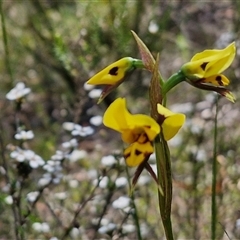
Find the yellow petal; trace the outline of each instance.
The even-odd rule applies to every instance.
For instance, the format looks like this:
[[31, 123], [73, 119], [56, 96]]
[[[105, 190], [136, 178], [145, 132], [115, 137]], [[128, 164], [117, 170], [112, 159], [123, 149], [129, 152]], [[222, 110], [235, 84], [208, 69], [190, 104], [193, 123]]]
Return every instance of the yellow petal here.
[[162, 117], [163, 115], [163, 120], [162, 125], [161, 123], [164, 139], [167, 141], [174, 137], [185, 122], [185, 115], [180, 113], [174, 113], [160, 104], [157, 104], [157, 108], [158, 112]]
[[118, 98], [112, 103], [106, 111], [103, 117], [103, 121], [104, 125], [117, 131], [122, 133], [122, 140], [127, 143], [132, 143], [136, 141], [140, 134], [145, 132], [147, 136], [149, 141], [152, 141], [160, 131], [160, 127], [156, 121], [152, 118], [146, 115], [140, 114], [133, 115], [127, 110], [126, 105], [126, 100], [123, 98]]
[[136, 60], [130, 57], [125, 57], [113, 63], [102, 70], [95, 75], [87, 81], [87, 84], [96, 85], [113, 85], [117, 83], [123, 79], [127, 72], [133, 69], [134, 69], [134, 61]]
[[126, 107], [126, 100], [123, 98], [118, 98], [111, 104], [105, 112], [103, 118], [103, 124], [108, 127], [113, 129], [119, 132], [122, 132], [123, 129], [128, 129], [128, 125], [129, 125], [127, 121], [131, 116]]
[[225, 86], [229, 85], [230, 82], [228, 78], [227, 79], [224, 75], [218, 74], [220, 75], [214, 75], [202, 80], [203, 83], [211, 83], [212, 85], [219, 86]]
[[139, 165], [147, 158], [153, 153], [153, 147], [151, 143], [149, 142], [147, 142], [143, 144], [141, 144], [137, 142], [136, 142], [132, 144], [127, 148], [126, 148], [124, 152], [124, 156], [126, 161], [126, 164], [130, 167], [134, 167]]
[[191, 80], [197, 80], [203, 78], [207, 78], [213, 75], [219, 74], [226, 70], [231, 64], [233, 61], [235, 56], [236, 50], [235, 43], [232, 43], [225, 48], [226, 49], [218, 50], [206, 50], [200, 53], [197, 53], [191, 60], [191, 61], [183, 65], [181, 69], [185, 76]]
[[233, 93], [229, 92], [226, 92], [224, 96], [230, 101], [234, 103], [235, 103], [236, 99], [236, 98]]
[[164, 116], [164, 118], [166, 118], [174, 114], [173, 112], [166, 108], [162, 105], [161, 104], [157, 104], [157, 110], [160, 115]]
[[179, 114], [175, 114], [165, 119], [162, 125], [162, 128], [164, 139], [167, 141], [174, 137], [178, 132], [180, 128], [181, 128], [185, 121], [185, 115], [183, 114], [177, 113]]

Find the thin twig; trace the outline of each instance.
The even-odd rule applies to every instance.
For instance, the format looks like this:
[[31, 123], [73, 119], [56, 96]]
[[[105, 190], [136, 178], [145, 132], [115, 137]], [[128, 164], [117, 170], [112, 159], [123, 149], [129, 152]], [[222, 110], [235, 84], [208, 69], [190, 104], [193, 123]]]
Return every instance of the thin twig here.
[[216, 196], [217, 172], [217, 130], [218, 120], [217, 122], [218, 112], [218, 97], [217, 95], [216, 102], [216, 110], [214, 122], [214, 145], [213, 154], [212, 173], [212, 206], [211, 212], [212, 216], [211, 223], [211, 239], [216, 239], [216, 225], [217, 221]]

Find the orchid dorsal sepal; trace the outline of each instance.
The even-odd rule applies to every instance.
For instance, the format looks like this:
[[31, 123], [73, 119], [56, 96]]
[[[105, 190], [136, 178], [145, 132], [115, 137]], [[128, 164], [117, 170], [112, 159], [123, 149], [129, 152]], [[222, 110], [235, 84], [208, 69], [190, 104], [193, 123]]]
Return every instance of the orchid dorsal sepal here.
[[144, 68], [144, 64], [143, 64], [142, 60], [137, 59], [130, 57], [125, 57], [111, 64], [96, 74], [91, 78], [87, 81], [87, 84], [94, 85], [114, 85], [122, 81], [127, 74], [128, 73], [137, 68]]
[[91, 78], [87, 81], [87, 84], [94, 85], [106, 85], [101, 94], [99, 98], [98, 103], [100, 103], [107, 95], [121, 84], [125, 79], [127, 75], [135, 69], [140, 68], [145, 68], [142, 60], [133, 58], [131, 57], [125, 57], [111, 64], [96, 74]]
[[[196, 81], [201, 79], [204, 80], [216, 75], [219, 75], [229, 67], [232, 63], [234, 59], [236, 52], [236, 47], [234, 42], [233, 42], [223, 49], [218, 49], [206, 50], [202, 52], [195, 54], [191, 60], [187, 63], [182, 66], [181, 69], [182, 72], [189, 81]], [[216, 86], [220, 86], [222, 85], [221, 80], [219, 85], [218, 82], [214, 83], [212, 84]]]

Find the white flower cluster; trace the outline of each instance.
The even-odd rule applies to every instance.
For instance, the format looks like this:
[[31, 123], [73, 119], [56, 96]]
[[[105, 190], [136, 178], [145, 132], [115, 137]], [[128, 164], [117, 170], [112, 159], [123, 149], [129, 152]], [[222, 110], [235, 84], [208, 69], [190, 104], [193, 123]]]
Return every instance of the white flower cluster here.
[[32, 130], [27, 131], [23, 130], [19, 130], [18, 133], [16, 133], [14, 137], [16, 138], [14, 139], [21, 140], [29, 140], [34, 138], [34, 134]]
[[31, 89], [30, 88], [26, 88], [24, 83], [22, 82], [20, 82], [16, 84], [16, 86], [7, 93], [6, 96], [7, 99], [12, 101], [16, 101], [22, 98], [26, 95], [30, 93], [31, 91]]
[[82, 126], [78, 124], [76, 124], [72, 122], [66, 122], [64, 123], [63, 124], [63, 129], [64, 129], [71, 132], [71, 135], [75, 136], [79, 136], [84, 137], [91, 135], [94, 133], [94, 129], [90, 126]]
[[18, 162], [27, 162], [31, 168], [38, 168], [40, 166], [44, 165], [45, 162], [44, 161], [41, 157], [31, 150], [25, 150], [17, 146], [15, 150], [11, 152], [10, 156]]

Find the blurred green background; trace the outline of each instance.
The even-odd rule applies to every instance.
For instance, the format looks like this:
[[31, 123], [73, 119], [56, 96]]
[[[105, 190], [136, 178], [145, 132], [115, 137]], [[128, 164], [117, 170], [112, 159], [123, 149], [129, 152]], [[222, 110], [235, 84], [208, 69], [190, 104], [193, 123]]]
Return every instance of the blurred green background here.
[[[223, 48], [234, 40], [239, 47], [240, 25], [240, 2], [235, 0], [217, 1], [157, 1], [153, 0], [143, 1], [118, 0], [86, 1], [73, 1], [30, 0], [16, 1], [7, 0], [2, 2], [2, 10], [5, 18], [11, 74], [6, 65], [6, 58], [2, 30], [0, 34], [2, 40], [0, 44], [0, 80], [1, 84], [0, 93], [1, 154], [8, 158], [11, 169], [11, 163], [6, 146], [11, 143], [16, 143], [12, 136], [16, 133], [13, 105], [4, 97], [20, 80], [32, 89], [32, 93], [24, 104], [19, 119], [27, 128], [34, 131], [36, 137], [28, 145], [45, 159], [49, 159], [58, 147], [67, 137], [62, 128], [62, 123], [69, 121], [88, 126], [90, 117], [103, 114], [107, 106], [118, 96], [127, 97], [129, 109], [133, 112], [149, 114], [148, 89], [151, 76], [149, 72], [137, 70], [116, 90], [107, 97], [101, 105], [96, 105], [97, 99], [90, 98], [89, 91], [84, 89], [84, 83], [97, 72], [114, 61], [126, 56], [140, 58], [136, 43], [130, 31], [135, 31], [148, 47], [154, 56], [160, 53], [160, 70], [165, 80], [174, 73], [197, 52], [210, 48]], [[195, 89], [186, 83], [182, 83], [169, 93], [168, 107], [174, 111], [186, 113], [187, 121], [179, 136], [170, 142], [174, 183], [173, 196], [173, 229], [176, 239], [209, 239], [211, 219], [211, 169], [213, 150], [213, 131], [215, 112], [215, 94]], [[240, 239], [240, 181], [240, 150], [239, 103], [231, 104], [221, 97], [219, 101], [218, 154], [218, 179], [217, 198], [218, 218], [217, 233], [218, 239]], [[89, 155], [84, 160], [69, 164], [66, 168], [66, 177], [77, 178], [80, 184], [77, 189], [69, 189], [65, 181], [50, 191], [69, 191], [69, 197], [62, 203], [50, 198], [64, 212], [59, 218], [67, 225], [69, 219], [62, 216], [73, 214], [70, 209], [78, 200], [88, 183], [83, 176], [90, 168], [101, 169], [99, 161], [104, 154], [111, 154], [115, 149], [122, 150], [120, 136], [100, 125], [94, 135], [80, 141], [79, 148], [87, 151]], [[159, 218], [156, 185], [152, 182], [136, 188], [137, 205], [141, 222], [150, 227], [144, 239], [164, 239], [163, 232], [159, 227]], [[48, 239], [55, 234], [61, 239], [61, 231], [48, 210], [42, 216], [41, 209], [45, 207], [43, 203], [37, 206], [27, 226], [27, 239]], [[9, 229], [12, 219], [9, 206], [4, 203], [5, 193], [0, 194], [0, 239], [11, 239], [14, 235]], [[90, 212], [89, 207], [81, 213], [78, 220], [85, 233], [85, 238], [79, 236], [75, 239], [93, 239], [95, 229], [90, 220], [99, 214]], [[231, 81], [229, 88], [239, 99], [239, 50], [236, 59], [226, 74]], [[51, 226], [52, 233], [37, 235], [30, 226], [36, 219], [46, 220]], [[113, 232], [99, 237], [94, 239], [136, 239], [135, 233], [119, 235]], [[113, 192], [119, 196], [128, 192], [128, 187]], [[4, 187], [6, 183], [4, 178], [0, 177], [0, 186]], [[115, 221], [123, 222], [121, 213]], [[113, 214], [109, 209], [110, 218], [114, 219]], [[32, 188], [30, 184], [25, 190]]]

